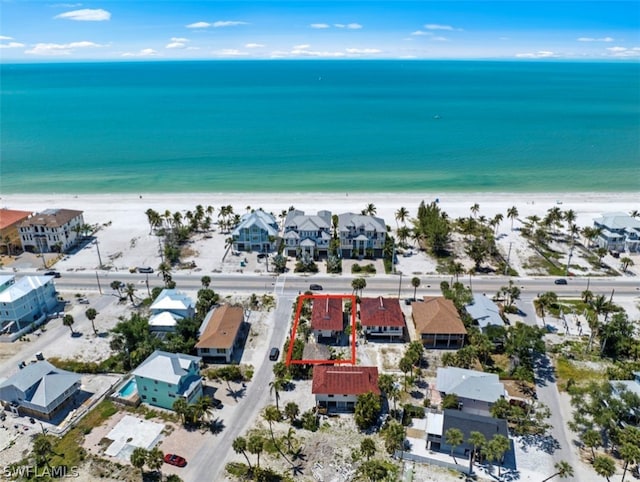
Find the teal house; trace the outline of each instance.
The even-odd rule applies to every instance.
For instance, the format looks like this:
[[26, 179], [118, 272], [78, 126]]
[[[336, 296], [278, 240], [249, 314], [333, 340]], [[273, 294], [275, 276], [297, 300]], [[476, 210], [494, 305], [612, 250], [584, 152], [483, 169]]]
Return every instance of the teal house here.
[[203, 390], [200, 372], [200, 357], [176, 353], [172, 353], [156, 350], [140, 365], [133, 371], [139, 396], [144, 403], [171, 410], [176, 400], [183, 397], [188, 403], [193, 403], [203, 395]]

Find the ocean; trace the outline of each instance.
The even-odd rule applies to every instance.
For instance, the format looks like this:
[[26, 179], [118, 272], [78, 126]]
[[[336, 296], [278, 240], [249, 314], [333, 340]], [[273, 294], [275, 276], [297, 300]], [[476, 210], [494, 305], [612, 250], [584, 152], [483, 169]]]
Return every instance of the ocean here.
[[640, 192], [640, 63], [449, 61], [320, 61], [239, 61], [0, 64], [0, 193], [290, 192]]

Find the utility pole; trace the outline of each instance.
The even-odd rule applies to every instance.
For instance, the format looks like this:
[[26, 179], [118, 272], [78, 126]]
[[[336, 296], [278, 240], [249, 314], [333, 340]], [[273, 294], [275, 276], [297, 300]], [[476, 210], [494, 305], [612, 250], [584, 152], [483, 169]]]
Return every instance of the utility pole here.
[[509, 268], [510, 259], [510, 255], [512, 247], [513, 242], [510, 242], [509, 245], [508, 255], [507, 257], [504, 275], [506, 276], [508, 272]]
[[97, 283], [99, 291], [99, 292], [101, 295], [103, 294], [101, 288], [101, 286], [99, 278], [97, 271], [95, 273], [96, 275]]
[[402, 297], [401, 296], [401, 291], [402, 275], [403, 277], [401, 270], [400, 273], [399, 281], [398, 294], [398, 298]]
[[565, 275], [569, 275], [570, 262], [571, 260], [573, 250], [573, 246], [572, 246], [569, 252], [566, 268], [565, 273]]
[[96, 237], [95, 241], [97, 252], [98, 257], [99, 261], [99, 268], [102, 269], [103, 265], [101, 259], [101, 257], [99, 249], [99, 243], [97, 237]]

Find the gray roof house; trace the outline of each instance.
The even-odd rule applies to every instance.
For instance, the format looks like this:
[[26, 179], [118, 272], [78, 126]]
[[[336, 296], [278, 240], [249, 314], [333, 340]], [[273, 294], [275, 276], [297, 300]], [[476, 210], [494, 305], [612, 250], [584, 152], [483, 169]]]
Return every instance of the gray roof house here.
[[[625, 391], [640, 398], [640, 370], [635, 372], [633, 372], [634, 380], [611, 380], [610, 384], [612, 388], [614, 396], [620, 397], [623, 391]], [[635, 425], [640, 426], [640, 406], [632, 407], [627, 421]]]
[[594, 227], [603, 229], [596, 241], [599, 247], [602, 247], [612, 251], [629, 252], [636, 252], [640, 251], [640, 220], [634, 218], [625, 213], [619, 212], [604, 213], [600, 218], [594, 219]]
[[31, 416], [46, 420], [50, 420], [73, 401], [73, 397], [81, 387], [81, 375], [59, 369], [46, 361], [39, 361], [27, 365], [12, 376], [0, 384], [0, 400], [5, 404], [5, 408], [17, 414]]
[[489, 415], [492, 405], [499, 399], [505, 396], [505, 389], [503, 384], [499, 382], [499, 377], [495, 374], [482, 372], [454, 367], [446, 367], [437, 369], [436, 389], [442, 394], [455, 394], [458, 398], [460, 410], [467, 413], [482, 415]]
[[185, 318], [190, 318], [194, 316], [195, 312], [194, 304], [190, 297], [174, 289], [163, 289], [150, 307], [151, 315], [149, 321], [149, 326], [151, 331], [159, 332], [166, 331], [175, 331], [175, 325], [178, 320]]
[[349, 258], [353, 256], [367, 256], [378, 257], [382, 256], [384, 246], [386, 237], [386, 225], [383, 219], [373, 216], [350, 213], [339, 214], [339, 233], [341, 254], [343, 258]]
[[465, 306], [467, 313], [471, 316], [473, 320], [477, 322], [481, 330], [484, 332], [489, 325], [492, 325], [504, 327], [505, 323], [501, 316], [499, 307], [489, 298], [482, 294], [474, 294], [472, 303]]
[[332, 213], [329, 211], [320, 211], [315, 215], [307, 215], [302, 211], [293, 209], [288, 212], [284, 224], [284, 230], [283, 237], [286, 254], [289, 256], [296, 256], [306, 253], [314, 257], [327, 255], [331, 238]]
[[171, 410], [176, 399], [183, 398], [189, 403], [193, 403], [202, 396], [203, 392], [199, 366], [201, 361], [200, 357], [177, 353], [172, 353], [156, 350], [132, 372], [136, 379], [137, 391], [143, 402]]
[[233, 249], [237, 251], [255, 251], [261, 253], [266, 253], [274, 249], [279, 230], [277, 221], [273, 215], [262, 210], [257, 210], [242, 216], [239, 223], [231, 234], [233, 242]]

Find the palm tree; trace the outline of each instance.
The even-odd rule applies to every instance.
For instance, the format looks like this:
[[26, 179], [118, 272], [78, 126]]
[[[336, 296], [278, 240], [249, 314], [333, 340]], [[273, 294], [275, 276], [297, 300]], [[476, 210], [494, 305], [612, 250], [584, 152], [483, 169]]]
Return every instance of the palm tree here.
[[620, 456], [624, 462], [623, 475], [621, 482], [625, 482], [624, 481], [629, 464], [635, 464], [640, 463], [640, 447], [634, 444], [630, 443], [624, 443], [619, 450]]
[[418, 277], [413, 277], [411, 280], [411, 284], [414, 288], [414, 299], [416, 299], [417, 288], [420, 286], [421, 282], [420, 278]]
[[599, 455], [594, 458], [593, 465], [594, 469], [598, 475], [606, 478], [607, 482], [610, 482], [610, 477], [614, 475], [616, 471], [616, 465], [614, 461], [611, 457], [604, 455]]
[[572, 477], [574, 474], [573, 469], [569, 463], [565, 461], [561, 461], [554, 464], [555, 470], [556, 468], [556, 472], [542, 481], [543, 482], [547, 482], [551, 479], [557, 476], [563, 478]]
[[507, 210], [507, 216], [511, 221], [511, 231], [513, 231], [513, 225], [515, 218], [516, 220], [519, 214], [518, 210], [516, 206], [513, 206]]
[[202, 276], [201, 281], [203, 288], [208, 288], [211, 282], [211, 278], [210, 277], [205, 275], [206, 276]]
[[280, 397], [279, 392], [284, 389], [286, 380], [282, 378], [277, 377], [269, 383], [270, 390], [270, 394], [275, 394], [276, 409], [279, 411], [279, 399]]
[[63, 318], [63, 325], [69, 327], [71, 331], [72, 337], [75, 333], [72, 327], [75, 321], [72, 315], [68, 314], [66, 314]]
[[134, 300], [133, 297], [135, 293], [136, 289], [135, 285], [132, 283], [127, 283], [126, 286], [125, 293], [129, 298], [131, 303], [134, 304]]
[[583, 434], [582, 438], [583, 444], [591, 449], [592, 457], [592, 461], [595, 461], [596, 456], [595, 453], [595, 449], [602, 444], [602, 440], [601, 436], [597, 431], [593, 429], [589, 429]]
[[248, 466], [250, 471], [253, 470], [251, 464], [246, 452], [247, 450], [247, 442], [245, 438], [240, 436], [233, 440], [232, 447], [235, 453], [242, 454], [247, 461]]
[[121, 290], [124, 285], [121, 281], [120, 281], [115, 280], [110, 283], [110, 287], [115, 290], [117, 291], [119, 299], [120, 298], [122, 298], [122, 292]]
[[296, 432], [296, 431], [293, 427], [289, 427], [287, 432], [284, 438], [287, 445], [287, 449], [289, 453], [293, 453], [293, 445], [296, 440], [295, 436]]
[[51, 441], [45, 434], [39, 434], [34, 437], [33, 444], [33, 452], [35, 456], [37, 464], [43, 462], [48, 468], [49, 464], [48, 459], [53, 450], [53, 446]]
[[97, 335], [97, 331], [95, 327], [94, 321], [97, 316], [98, 312], [93, 308], [90, 308], [85, 311], [85, 316], [90, 320], [94, 334], [95, 335]]
[[411, 231], [408, 227], [404, 226], [397, 229], [397, 236], [400, 243], [404, 245], [406, 242], [411, 236]]
[[475, 457], [478, 448], [483, 446], [486, 442], [486, 438], [481, 432], [475, 431], [471, 431], [469, 439], [466, 441], [472, 446], [472, 450], [470, 456], [470, 460], [469, 473], [472, 473], [473, 469], [473, 464]]
[[477, 213], [478, 213], [480, 208], [479, 204], [475, 203], [470, 208], [471, 213], [473, 214], [474, 218], [477, 217]]
[[300, 412], [300, 410], [298, 404], [294, 402], [288, 402], [285, 406], [284, 410], [286, 418], [287, 417], [292, 423], [297, 418]]
[[626, 273], [629, 266], [634, 266], [634, 262], [631, 258], [627, 257], [622, 257], [620, 260], [621, 265], [621, 269]]
[[362, 212], [365, 216], [366, 215], [372, 216], [376, 214], [377, 210], [374, 204], [373, 203], [369, 203]]
[[144, 472], [143, 468], [147, 460], [147, 450], [141, 447], [136, 447], [131, 454], [130, 459], [131, 464], [135, 467], [141, 469], [141, 475], [144, 480]]
[[492, 220], [494, 225], [495, 225], [495, 230], [494, 234], [497, 234], [497, 231], [500, 224], [504, 218], [502, 214], [501, 213], [497, 213]]
[[152, 471], [156, 471], [160, 470], [163, 465], [164, 461], [164, 454], [159, 447], [155, 447], [147, 452], [146, 457], [146, 464]]
[[404, 226], [407, 218], [408, 218], [409, 214], [408, 210], [404, 207], [400, 207], [396, 212], [395, 214], [395, 218], [398, 228], [398, 221], [402, 222]]
[[489, 443], [492, 451], [496, 458], [500, 463], [498, 467], [498, 476], [500, 479], [501, 473], [501, 469], [503, 461], [504, 455], [510, 448], [510, 443], [508, 438], [503, 435], [498, 434], [493, 437]]
[[354, 292], [357, 296], [357, 292], [360, 291], [360, 296], [362, 296], [362, 292], [364, 288], [366, 288], [367, 283], [365, 279], [361, 277], [353, 279], [351, 284]]
[[176, 399], [172, 406], [173, 411], [175, 411], [181, 418], [184, 425], [187, 420], [188, 406], [188, 402], [183, 397]]
[[631, 211], [630, 211], [629, 215], [634, 218], [640, 218], [640, 211], [638, 210], [633, 210]]
[[451, 446], [451, 450], [450, 454], [454, 459], [454, 461], [457, 465], [457, 461], [454, 455], [455, 448], [463, 443], [464, 439], [464, 435], [462, 431], [456, 428], [449, 428], [445, 433], [446, 443]]
[[263, 451], [264, 445], [264, 440], [261, 435], [257, 434], [252, 434], [249, 438], [247, 442], [247, 448], [249, 452], [257, 456], [257, 467], [260, 467], [259, 461], [261, 452]]

